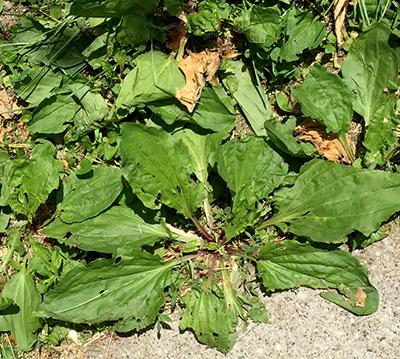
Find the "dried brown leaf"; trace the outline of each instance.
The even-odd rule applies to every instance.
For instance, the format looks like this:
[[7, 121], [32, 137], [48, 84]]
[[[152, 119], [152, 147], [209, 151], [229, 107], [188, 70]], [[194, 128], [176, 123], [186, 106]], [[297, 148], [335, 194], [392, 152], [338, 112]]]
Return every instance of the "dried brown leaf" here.
[[19, 108], [14, 97], [15, 96], [9, 96], [6, 89], [2, 86], [0, 84], [0, 115], [2, 119], [7, 120], [11, 120], [17, 112], [5, 113], [4, 112], [13, 110], [17, 110]]
[[333, 8], [334, 12], [335, 30], [336, 35], [337, 39], [337, 43], [339, 46], [343, 44], [343, 36], [342, 29], [344, 22], [346, 14], [347, 7], [349, 3], [349, 0], [335, 0], [334, 6]]
[[358, 287], [356, 292], [356, 296], [358, 299], [355, 304], [355, 306], [360, 307], [364, 307], [365, 305], [365, 301], [367, 297], [367, 295], [362, 288], [363, 287]]
[[176, 89], [176, 93], [175, 97], [184, 105], [186, 106], [189, 112], [193, 112], [197, 101], [201, 96], [202, 90], [205, 84], [205, 79], [213, 85], [217, 84], [217, 81], [214, 75], [219, 68], [221, 63], [221, 59], [218, 51], [212, 51], [207, 49], [207, 50], [197, 53], [189, 52], [189, 56], [181, 59], [179, 66], [186, 78], [186, 85], [181, 89]]
[[175, 52], [178, 52], [180, 46], [181, 40], [185, 38], [186, 30], [185, 26], [183, 21], [179, 20], [179, 21], [175, 26], [175, 27], [172, 31], [168, 33], [167, 38], [168, 36], [168, 41], [166, 45], [167, 48]]
[[[10, 132], [13, 130], [14, 126], [13, 120], [16, 115], [20, 113], [19, 111], [15, 111], [19, 109], [20, 107], [17, 105], [15, 96], [11, 95], [7, 92], [6, 88], [0, 85], [0, 144], [3, 144], [3, 139], [5, 134]], [[17, 125], [17, 130], [18, 128], [19, 133], [22, 137], [26, 138], [29, 132], [25, 130], [23, 121], [19, 121]], [[7, 113], [8, 111], [13, 111], [15, 112], [11, 112]]]
[[323, 126], [319, 125], [315, 120], [308, 119], [294, 129], [295, 135], [302, 134], [298, 139], [298, 141], [303, 141], [310, 142], [314, 145], [315, 149], [324, 154], [325, 158], [329, 160], [337, 163], [339, 162], [344, 163], [351, 164], [351, 161], [348, 156], [343, 146], [339, 140], [337, 134], [331, 133], [326, 132]]

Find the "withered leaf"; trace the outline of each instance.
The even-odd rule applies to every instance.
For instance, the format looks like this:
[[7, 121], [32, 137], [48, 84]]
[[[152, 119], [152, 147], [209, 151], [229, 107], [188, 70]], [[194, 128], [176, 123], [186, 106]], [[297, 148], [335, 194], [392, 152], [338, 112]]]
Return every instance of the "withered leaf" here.
[[185, 26], [183, 21], [179, 20], [179, 21], [175, 26], [175, 27], [172, 31], [167, 34], [168, 40], [166, 47], [171, 50], [175, 52], [178, 52], [180, 45], [182, 39], [185, 38], [186, 30]]
[[[15, 115], [21, 113], [18, 111], [16, 111], [19, 107], [16, 103], [16, 100], [12, 95], [11, 98], [4, 87], [0, 85], [0, 144], [3, 144], [3, 140], [5, 133], [12, 131], [13, 125], [12, 121]], [[25, 130], [24, 123], [20, 120], [18, 123], [16, 132], [20, 133], [25, 139], [28, 136], [29, 132]], [[4, 113], [8, 111], [14, 111], [14, 112]]]
[[342, 27], [344, 23], [347, 7], [349, 3], [349, 0], [335, 0], [334, 7], [334, 11], [335, 31], [337, 39], [337, 44], [340, 46], [343, 42], [343, 38]]
[[213, 85], [216, 85], [217, 81], [214, 75], [220, 66], [221, 62], [219, 51], [212, 51], [207, 49], [207, 50], [197, 53], [189, 52], [189, 56], [181, 59], [179, 66], [186, 78], [186, 85], [181, 89], [176, 89], [176, 93], [175, 97], [184, 105], [186, 106], [189, 112], [193, 112], [196, 104], [201, 95], [206, 80]]
[[360, 307], [364, 307], [365, 305], [365, 301], [367, 297], [367, 295], [362, 288], [363, 287], [358, 287], [356, 291], [356, 296], [358, 299], [355, 304], [355, 306]]
[[0, 117], [6, 120], [9, 120], [13, 118], [16, 113], [15, 112], [7, 113], [3, 113], [11, 110], [15, 110], [19, 108], [16, 103], [15, 99], [7, 94], [7, 89], [0, 85]]
[[315, 149], [324, 154], [325, 158], [336, 163], [340, 162], [342, 163], [351, 164], [351, 161], [346, 153], [345, 149], [341, 143], [338, 138], [338, 134], [330, 133], [326, 132], [323, 126], [319, 125], [316, 121], [310, 119], [306, 119], [303, 123], [296, 127], [294, 131], [295, 135], [303, 134], [298, 139], [298, 141], [303, 141], [310, 142], [314, 145]]

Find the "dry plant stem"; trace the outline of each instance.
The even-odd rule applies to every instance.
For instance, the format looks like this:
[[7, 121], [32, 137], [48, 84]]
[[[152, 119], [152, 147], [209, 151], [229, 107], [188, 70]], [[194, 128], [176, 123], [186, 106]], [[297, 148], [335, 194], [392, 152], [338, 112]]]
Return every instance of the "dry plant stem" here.
[[339, 140], [342, 144], [345, 150], [347, 155], [352, 163], [355, 161], [355, 158], [352, 150], [347, 140], [346, 134], [341, 132], [339, 134]]
[[184, 231], [174, 227], [168, 223], [166, 223], [166, 227], [170, 232], [175, 234], [179, 236], [178, 240], [182, 242], [186, 243], [190, 242], [194, 240], [199, 240], [202, 242], [204, 242], [204, 240], [200, 237], [193, 233], [187, 232]]
[[209, 200], [208, 193], [207, 196], [205, 200], [204, 201], [203, 206], [204, 212], [206, 216], [207, 221], [207, 225], [211, 228], [213, 227], [213, 219], [211, 211], [211, 208]]
[[180, 259], [182, 261], [190, 261], [192, 259], [196, 258], [200, 256], [209, 254], [210, 253], [206, 250], [200, 250], [194, 254], [190, 254], [185, 256]]
[[205, 237], [208, 241], [212, 242], [216, 242], [215, 238], [210, 234], [206, 231], [206, 230], [192, 214], [191, 217], [192, 220], [200, 231]]

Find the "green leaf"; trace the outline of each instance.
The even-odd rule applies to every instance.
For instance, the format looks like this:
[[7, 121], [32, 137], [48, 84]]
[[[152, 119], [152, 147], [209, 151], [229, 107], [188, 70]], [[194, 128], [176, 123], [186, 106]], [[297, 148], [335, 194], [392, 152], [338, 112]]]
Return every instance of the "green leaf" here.
[[134, 8], [138, 10], [144, 10], [148, 14], [153, 13], [157, 11], [157, 0], [75, 0], [72, 5], [70, 11], [71, 15], [76, 15], [82, 17], [113, 17], [120, 18], [121, 16]]
[[124, 15], [121, 20], [119, 27], [118, 26], [116, 37], [118, 41], [124, 45], [129, 46], [134, 46], [142, 42], [147, 42], [150, 38], [150, 32], [148, 28], [144, 11], [137, 8], [132, 11]]
[[92, 170], [92, 162], [89, 160], [85, 158], [79, 164], [75, 172], [75, 174], [79, 176], [84, 175], [88, 173]]
[[[261, 248], [257, 263], [257, 268], [267, 289], [273, 291], [299, 287], [304, 285], [314, 288], [336, 288], [348, 298], [339, 297], [332, 293], [323, 293], [323, 297], [340, 305], [358, 315], [364, 315], [373, 313], [378, 309], [379, 301], [379, 295], [368, 279], [368, 272], [364, 266], [348, 252], [337, 250], [331, 250], [309, 244], [303, 244], [293, 240], [285, 240], [278, 244], [268, 242]], [[363, 290], [366, 295], [365, 302], [357, 302], [358, 298], [354, 298], [354, 292]]]
[[20, 98], [34, 106], [39, 105], [55, 88], [59, 87], [61, 82], [62, 78], [61, 74], [53, 72], [52, 68], [43, 68], [35, 67], [34, 69], [24, 81], [25, 82], [18, 82], [14, 85], [14, 89]]
[[232, 332], [237, 324], [237, 318], [232, 318], [231, 313], [228, 307], [226, 299], [218, 296], [211, 291], [203, 291], [191, 290], [186, 295], [183, 300], [186, 307], [181, 315], [180, 329], [183, 330], [190, 328], [194, 331], [197, 339], [201, 342], [211, 347], [215, 347], [225, 354], [231, 350], [237, 339], [238, 333]]
[[400, 182], [400, 174], [354, 168], [320, 160], [313, 160], [302, 166], [300, 174], [291, 188], [283, 188], [276, 192], [274, 205], [277, 212], [261, 226], [263, 227], [273, 224], [285, 227], [285, 223], [289, 224], [289, 231], [298, 235], [310, 237], [313, 241], [329, 243], [338, 243], [347, 241], [345, 236], [356, 230], [367, 236], [379, 228], [380, 224], [399, 210]]
[[387, 159], [388, 147], [396, 142], [397, 136], [394, 131], [398, 123], [395, 113], [396, 98], [394, 94], [390, 94], [385, 90], [399, 84], [398, 72], [400, 61], [400, 53], [398, 43], [398, 38], [393, 35], [389, 27], [381, 23], [375, 23], [369, 30], [362, 33], [356, 38], [342, 67], [343, 77], [348, 86], [355, 91], [358, 97], [353, 109], [364, 117], [366, 127], [364, 145], [368, 150], [365, 159], [367, 163], [374, 161], [383, 164]]
[[190, 157], [190, 161], [193, 165], [194, 172], [196, 176], [203, 184], [207, 184], [208, 175], [210, 170], [209, 165], [212, 154], [214, 154], [220, 146], [221, 141], [228, 136], [228, 132], [222, 132], [204, 135], [198, 134], [190, 129], [185, 129], [175, 133], [174, 137], [179, 139], [186, 145]]
[[76, 113], [74, 117], [74, 123], [77, 128], [77, 135], [80, 136], [100, 127], [99, 122], [103, 120], [108, 115], [109, 109], [101, 94], [92, 92], [88, 86], [78, 83], [70, 84], [70, 88], [77, 98], [77, 102], [80, 106], [80, 108]]
[[34, 111], [32, 118], [26, 126], [27, 130], [34, 133], [55, 134], [63, 132], [67, 127], [67, 122], [72, 122], [76, 113], [80, 108], [80, 107], [73, 99], [70, 95], [56, 95], [42, 101], [38, 107]]
[[197, 13], [191, 12], [187, 17], [187, 21], [186, 26], [189, 32], [194, 34], [196, 36], [204, 36], [206, 33], [219, 31], [219, 24], [221, 19], [225, 19], [229, 17], [230, 8], [228, 4], [224, 1], [214, 1], [210, 0], [208, 1], [203, 1], [198, 4], [198, 9]]
[[63, 200], [59, 205], [58, 211], [61, 211], [60, 218], [67, 223], [81, 222], [86, 219], [93, 217], [111, 206], [121, 192], [123, 187], [120, 169], [105, 166], [101, 166], [96, 168], [83, 178], [79, 178], [75, 175], [69, 176], [64, 182], [64, 196]]
[[353, 111], [352, 106], [356, 98], [353, 92], [350, 90], [339, 76], [334, 74], [326, 68], [316, 63], [306, 77], [301, 86], [296, 88], [293, 92], [294, 97], [298, 100], [301, 105], [303, 114], [319, 121], [326, 126], [327, 132], [332, 132], [336, 133], [340, 132], [345, 133], [349, 130], [350, 123], [353, 116]]
[[217, 86], [203, 88], [202, 95], [192, 115], [193, 121], [202, 127], [216, 132], [225, 130], [229, 127], [233, 127], [236, 120], [236, 116], [234, 108], [230, 101], [229, 97], [220, 85], [215, 85]]
[[369, 125], [365, 130], [363, 146], [367, 148], [367, 152], [364, 157], [364, 163], [370, 163], [374, 161], [380, 164], [384, 164], [388, 159], [388, 155], [395, 145], [398, 138], [396, 131], [395, 131], [400, 122], [395, 110], [396, 104], [396, 97], [394, 93], [390, 96], [387, 96], [386, 101], [381, 103], [380, 107], [376, 109]]
[[41, 297], [35, 286], [32, 274], [28, 272], [24, 269], [20, 272], [16, 273], [5, 286], [2, 293], [2, 300], [9, 301], [14, 303], [1, 312], [1, 314], [6, 321], [16, 343], [21, 350], [29, 351], [36, 342], [36, 336], [35, 332], [41, 327], [39, 319], [35, 317], [35, 312], [40, 308]]
[[51, 4], [50, 7], [50, 16], [56, 19], [62, 18], [63, 12], [60, 6], [56, 4]]
[[314, 151], [312, 143], [301, 142], [297, 141], [296, 137], [294, 137], [294, 132], [296, 125], [296, 119], [294, 116], [290, 116], [285, 123], [279, 123], [276, 118], [267, 119], [264, 124], [267, 134], [274, 146], [275, 146], [282, 151], [291, 155], [295, 157], [310, 157]]
[[169, 285], [171, 278], [171, 269], [174, 263], [164, 264], [158, 256], [154, 256], [144, 252], [136, 252], [133, 257], [118, 257], [117, 261], [107, 260], [103, 258], [98, 259], [87, 266], [76, 268], [67, 273], [54, 289], [45, 294], [42, 309], [48, 315], [57, 319], [78, 323], [99, 323], [107, 321], [127, 320], [134, 321], [138, 330], [146, 327], [155, 321], [159, 311], [164, 302], [164, 288]]
[[161, 117], [166, 123], [170, 125], [177, 121], [187, 121], [191, 123], [195, 123], [204, 128], [212, 130], [217, 132], [225, 130], [234, 125], [236, 118], [234, 108], [230, 100], [231, 100], [220, 85], [218, 85], [211, 87], [207, 86], [203, 88], [202, 95], [193, 113], [189, 113], [184, 106], [180, 105], [177, 100], [162, 101], [153, 103], [148, 106], [153, 112]]
[[192, 163], [188, 148], [181, 140], [157, 128], [148, 127], [144, 125], [128, 123], [122, 123], [121, 128], [121, 136], [119, 140], [119, 146], [123, 168], [123, 174], [131, 186], [134, 192], [148, 208], [157, 208], [158, 202], [176, 209], [190, 219], [191, 215], [201, 204], [205, 197], [203, 184], [193, 184], [191, 176], [195, 173], [196, 169]]
[[266, 131], [264, 127], [264, 121], [273, 117], [272, 109], [271, 108], [261, 86], [256, 84], [249, 70], [245, 67], [243, 63], [239, 62], [230, 61], [227, 65], [225, 72], [225, 77], [223, 81], [228, 88], [231, 95], [238, 103], [250, 124], [253, 130], [257, 136], [266, 136]]
[[151, 51], [138, 56], [135, 60], [136, 67], [130, 71], [121, 84], [119, 95], [116, 102], [116, 106], [120, 108], [125, 108], [135, 106], [139, 104], [146, 103], [168, 99], [175, 96], [176, 88], [182, 88], [186, 82], [184, 77], [179, 68], [179, 62], [172, 57], [164, 54], [158, 51]]
[[280, 155], [275, 152], [262, 138], [252, 137], [248, 137], [243, 140], [231, 140], [221, 146], [216, 155], [216, 159], [218, 164], [218, 172], [227, 184], [233, 195], [233, 200], [232, 213], [228, 216], [225, 231], [228, 239], [240, 233], [247, 227], [252, 225], [259, 219], [263, 205], [260, 201], [265, 198], [277, 187], [282, 183], [288, 171], [288, 167]]
[[6, 165], [3, 175], [2, 192], [2, 198], [14, 211], [28, 215], [30, 221], [32, 219], [32, 213], [37, 210], [40, 204], [45, 202], [52, 190], [58, 188], [59, 182], [59, 175], [57, 161], [54, 159], [55, 149], [54, 145], [48, 141], [42, 141], [42, 143], [35, 146], [32, 152], [32, 159], [28, 160], [24, 155]]
[[376, 23], [367, 31], [361, 33], [356, 39], [351, 47], [342, 67], [342, 72], [344, 80], [350, 88], [356, 92], [358, 99], [354, 106], [354, 110], [364, 117], [367, 127], [375, 116], [374, 114], [386, 101], [387, 96], [384, 93], [385, 87], [390, 85], [390, 81], [399, 84], [398, 72], [400, 61], [400, 56], [399, 47], [396, 42], [396, 38], [392, 33], [389, 27], [381, 23]]
[[22, 188], [28, 197], [29, 209], [32, 212], [36, 211], [40, 204], [44, 203], [52, 190], [58, 188], [59, 182], [59, 173], [57, 167], [57, 162], [54, 158], [55, 152], [55, 146], [48, 141], [45, 141], [41, 144], [36, 145], [32, 152], [32, 161], [30, 161], [28, 166], [24, 170], [24, 176], [22, 179]]
[[114, 206], [105, 212], [91, 219], [86, 220], [80, 223], [71, 225], [68, 231], [72, 234], [68, 238], [65, 243], [75, 245], [79, 248], [88, 251], [95, 251], [105, 253], [110, 253], [127, 254], [145, 245], [151, 246], [163, 238], [170, 238], [165, 226], [158, 223], [151, 223], [137, 214], [131, 208]]
[[322, 41], [326, 35], [326, 31], [322, 22], [316, 20], [311, 12], [307, 11], [302, 11], [294, 6], [286, 15], [285, 19], [286, 23], [286, 28], [285, 32], [288, 37], [287, 39], [281, 48], [279, 56], [282, 59], [289, 62], [298, 60], [298, 54], [300, 54], [306, 49], [313, 49], [322, 44]]
[[248, 41], [256, 44], [265, 49], [268, 49], [275, 41], [279, 39], [281, 30], [281, 15], [279, 9], [276, 7], [266, 7], [257, 5], [253, 5], [249, 10], [242, 11], [238, 17], [234, 21], [234, 26], [236, 31], [245, 35]]
[[11, 218], [12, 211], [11, 211], [10, 207], [0, 207], [0, 233], [4, 232], [8, 226], [9, 221]]
[[387, 237], [390, 233], [390, 228], [388, 228], [388, 227], [384, 225], [381, 227], [376, 231], [372, 233], [368, 236], [366, 236], [361, 233], [357, 233], [354, 238], [351, 239], [351, 249], [354, 250], [357, 248], [364, 248], [373, 243], [383, 239]]

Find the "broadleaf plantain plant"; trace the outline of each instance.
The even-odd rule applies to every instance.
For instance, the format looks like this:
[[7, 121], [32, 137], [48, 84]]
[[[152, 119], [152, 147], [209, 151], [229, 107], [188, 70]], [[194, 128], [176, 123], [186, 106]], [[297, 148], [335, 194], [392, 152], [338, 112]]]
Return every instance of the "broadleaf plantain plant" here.
[[[168, 53], [163, 44], [174, 20], [167, 12], [177, 13], [177, 2], [108, 0], [104, 1], [75, 0], [60, 22], [21, 15], [20, 25], [12, 30], [17, 45], [1, 44], [0, 51], [7, 76], [3, 80], [4, 87], [12, 84], [19, 99], [28, 105], [21, 116], [31, 134], [19, 134], [21, 123], [3, 136], [0, 151], [0, 231], [6, 234], [2, 271], [6, 279], [0, 299], [0, 332], [11, 332], [18, 346], [27, 352], [35, 345], [39, 328], [44, 328], [45, 337], [58, 343], [50, 328], [55, 323], [66, 326], [65, 322], [106, 325], [119, 332], [145, 329], [156, 321], [165, 322], [167, 310], [181, 308], [180, 328], [192, 330], [200, 342], [226, 353], [235, 343], [239, 324], [269, 321], [259, 288], [271, 292], [304, 286], [328, 290], [320, 295], [358, 315], [369, 315], [378, 309], [379, 295], [369, 280], [367, 270], [347, 251], [337, 248], [356, 233], [361, 247], [381, 238], [380, 226], [399, 210], [400, 178], [396, 161], [396, 95], [393, 88], [398, 83], [399, 47], [391, 28], [383, 23], [374, 23], [354, 40], [343, 66], [343, 76], [330, 72], [313, 51], [321, 48], [325, 33], [323, 23], [310, 12], [283, 1], [276, 5], [234, 5], [227, 2], [203, 1], [198, 13], [190, 15], [187, 36], [203, 34], [206, 40], [221, 36], [227, 28], [247, 38], [245, 57], [232, 61], [227, 54], [212, 85], [204, 85], [191, 113], [173, 96], [186, 82], [178, 64], [185, 42], [181, 41], [180, 51]], [[293, 130], [305, 117], [294, 111], [278, 121], [267, 92], [280, 95], [282, 104], [287, 96], [259, 80], [269, 73], [272, 84], [294, 77], [296, 66], [303, 67], [304, 81], [292, 92], [303, 112], [341, 141], [349, 160], [347, 165], [327, 161], [308, 143], [301, 142]], [[366, 134], [363, 151], [354, 152], [346, 138], [355, 111], [365, 120]], [[235, 116], [240, 107], [251, 128], [244, 137], [238, 133], [240, 118]], [[215, 20], [206, 15], [216, 7], [221, 12]], [[307, 70], [309, 56], [321, 62]], [[283, 109], [291, 112], [288, 100]], [[372, 50], [378, 48], [390, 58]], [[390, 71], [383, 70], [390, 59]]]

